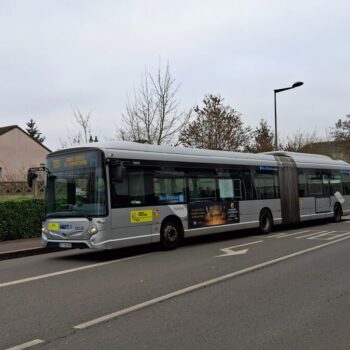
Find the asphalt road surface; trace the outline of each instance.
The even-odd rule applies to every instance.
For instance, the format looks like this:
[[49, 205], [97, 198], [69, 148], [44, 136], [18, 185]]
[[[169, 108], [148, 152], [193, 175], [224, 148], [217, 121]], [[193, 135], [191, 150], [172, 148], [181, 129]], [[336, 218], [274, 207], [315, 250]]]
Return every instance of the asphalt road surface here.
[[339, 223], [321, 222], [289, 228], [279, 228], [269, 235], [259, 235], [253, 231], [244, 231], [187, 240], [183, 246], [174, 251], [163, 252], [152, 246], [100, 252], [84, 250], [70, 250], [0, 262], [0, 349], [153, 349], [294, 349], [350, 349], [350, 219]]

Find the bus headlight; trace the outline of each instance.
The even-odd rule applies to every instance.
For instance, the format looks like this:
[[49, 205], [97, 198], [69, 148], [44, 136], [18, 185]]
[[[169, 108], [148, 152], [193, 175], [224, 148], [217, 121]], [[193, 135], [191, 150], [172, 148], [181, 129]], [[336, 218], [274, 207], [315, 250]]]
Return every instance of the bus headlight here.
[[49, 232], [47, 228], [43, 226], [41, 230], [43, 232], [41, 233], [47, 235]]
[[91, 225], [88, 229], [88, 233], [92, 235], [98, 232], [97, 226], [95, 224]]

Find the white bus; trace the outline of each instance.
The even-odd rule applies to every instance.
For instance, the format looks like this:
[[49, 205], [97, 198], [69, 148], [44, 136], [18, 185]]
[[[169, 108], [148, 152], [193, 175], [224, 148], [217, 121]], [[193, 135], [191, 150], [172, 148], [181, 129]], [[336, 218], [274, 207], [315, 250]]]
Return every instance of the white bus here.
[[46, 192], [46, 203], [47, 209], [42, 229], [42, 243], [46, 247], [108, 249], [156, 242], [160, 242], [164, 248], [171, 249], [178, 246], [182, 238], [249, 228], [259, 228], [263, 234], [269, 233], [275, 224], [291, 224], [313, 219], [330, 218], [340, 222], [342, 216], [350, 212], [350, 165], [344, 161], [334, 160], [326, 156], [283, 152], [272, 152], [264, 154], [254, 154], [149, 145], [129, 142], [96, 143], [54, 152], [48, 155], [46, 168], [29, 169], [28, 178], [30, 184], [39, 169], [47, 171]]

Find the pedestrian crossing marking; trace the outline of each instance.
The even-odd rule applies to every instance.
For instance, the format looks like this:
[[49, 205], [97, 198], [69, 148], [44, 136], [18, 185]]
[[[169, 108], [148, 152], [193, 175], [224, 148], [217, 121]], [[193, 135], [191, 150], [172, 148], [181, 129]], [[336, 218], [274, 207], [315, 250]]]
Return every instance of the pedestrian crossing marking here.
[[286, 232], [280, 233], [274, 235], [270, 235], [266, 238], [279, 238], [288, 237], [288, 236], [300, 234], [310, 232], [310, 230], [304, 230], [306, 231], [301, 231], [289, 233]]
[[319, 231], [309, 234], [294, 238], [297, 239], [299, 239], [306, 238], [319, 235], [320, 234], [328, 232], [324, 230], [321, 231]]
[[325, 233], [322, 233], [316, 236], [309, 237], [308, 239], [320, 239], [320, 238], [331, 234], [337, 232], [335, 231], [329, 231], [331, 232], [326, 231]]

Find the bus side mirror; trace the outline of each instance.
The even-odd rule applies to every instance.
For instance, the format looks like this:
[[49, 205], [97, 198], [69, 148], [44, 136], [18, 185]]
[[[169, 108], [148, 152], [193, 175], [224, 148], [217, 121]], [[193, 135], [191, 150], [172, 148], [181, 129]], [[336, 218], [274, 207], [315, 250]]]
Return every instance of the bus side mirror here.
[[119, 164], [119, 165], [112, 167], [111, 171], [112, 179], [117, 182], [123, 182], [123, 180], [125, 173], [125, 168], [123, 164]]
[[125, 172], [125, 168], [123, 164], [121, 164], [117, 167], [117, 171], [116, 178], [117, 182], [123, 182], [123, 180]]
[[33, 186], [33, 182], [38, 176], [38, 175], [30, 170], [28, 170], [27, 177], [27, 183], [30, 188]]

